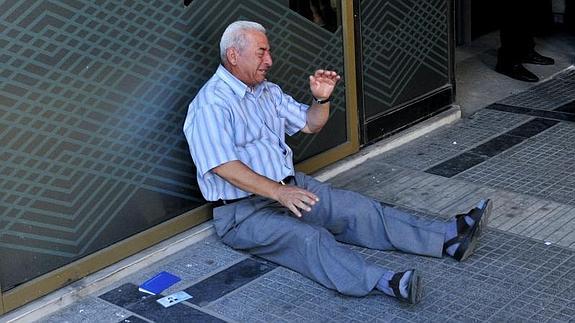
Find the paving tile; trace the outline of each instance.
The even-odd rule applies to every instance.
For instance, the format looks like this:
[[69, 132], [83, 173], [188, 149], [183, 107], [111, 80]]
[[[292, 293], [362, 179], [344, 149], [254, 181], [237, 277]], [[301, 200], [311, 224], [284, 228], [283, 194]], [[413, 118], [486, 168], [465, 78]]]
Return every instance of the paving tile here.
[[204, 280], [189, 287], [185, 291], [189, 294], [194, 296], [189, 302], [197, 305], [204, 306], [230, 292], [235, 290], [244, 285], [275, 269], [278, 265], [261, 260], [256, 260], [249, 258], [215, 274]]
[[538, 118], [534, 118], [536, 119], [531, 120], [516, 127], [506, 132], [504, 136], [516, 136], [524, 138], [529, 138], [539, 134], [548, 129], [558, 124], [558, 121], [551, 120]]
[[[559, 111], [555, 110], [551, 111], [536, 109], [514, 106], [505, 105], [499, 104], [492, 104], [485, 109], [488, 109], [513, 113], [527, 115], [539, 118], [540, 119], [545, 119], [551, 121], [568, 121], [572, 122], [575, 121], [575, 114], [567, 112]], [[565, 106], [560, 107], [564, 108]]]
[[559, 229], [551, 234], [547, 239], [551, 241], [556, 241], [557, 244], [563, 245], [567, 245], [572, 246], [575, 241], [575, 233], [573, 230], [573, 226], [572, 224], [568, 226], [564, 226]]
[[395, 149], [382, 155], [386, 162], [390, 164], [420, 170], [424, 170], [456, 156], [494, 137], [510, 128], [528, 121], [531, 117], [491, 110], [480, 110], [469, 118], [461, 121], [454, 125], [438, 129], [432, 133]]
[[554, 110], [554, 111], [563, 112], [574, 114], [575, 114], [575, 101], [571, 101], [573, 102], [569, 102], [555, 109]]
[[572, 80], [573, 78], [571, 70], [560, 76], [537, 85], [529, 90], [506, 98], [498, 102], [504, 104], [529, 108], [545, 110], [553, 110], [571, 101], [575, 100], [575, 85]]
[[475, 154], [473, 153], [465, 152], [441, 163], [426, 170], [426, 172], [432, 174], [450, 178], [455, 176], [460, 173], [484, 162], [489, 159], [488, 157]]
[[[524, 220], [520, 225], [518, 233], [527, 236], [538, 238], [542, 240], [545, 235], [545, 230], [549, 229], [550, 225], [556, 222], [561, 223], [564, 218], [568, 218], [568, 212], [574, 208], [572, 207], [554, 202], [548, 200], [548, 204], [541, 209], [537, 218]], [[551, 229], [551, 233], [557, 229]], [[537, 237], [532, 234], [539, 235], [541, 237]]]
[[94, 322], [96, 318], [98, 322], [106, 323], [107, 322], [119, 322], [132, 316], [132, 313], [126, 310], [97, 298], [89, 297], [75, 303], [49, 316], [43, 318], [37, 321], [43, 323], [83, 322]]
[[537, 199], [532, 199], [523, 204], [519, 212], [511, 212], [507, 214], [509, 220], [497, 228], [504, 230], [515, 233], [517, 233], [516, 227], [529, 219], [533, 222], [541, 216], [536, 212], [539, 212], [548, 205], [548, 201]]
[[221, 270], [245, 259], [249, 257], [249, 255], [234, 250], [224, 245], [217, 236], [214, 235], [200, 241], [170, 256], [116, 282], [107, 289], [112, 289], [127, 283], [139, 285], [159, 272], [166, 271], [181, 278], [181, 281], [166, 289], [163, 294], [168, 295], [172, 293], [180, 291], [208, 277]]
[[[441, 320], [472, 321], [489, 321], [496, 322], [502, 319], [536, 319], [544, 309], [545, 315], [564, 316], [575, 309], [574, 299], [570, 290], [575, 289], [561, 271], [566, 267], [558, 267], [559, 263], [575, 262], [575, 252], [565, 248], [549, 246], [537, 241], [495, 230], [489, 230], [476, 253], [470, 260], [470, 265], [465, 266], [450, 259], [424, 258], [400, 253], [378, 251], [370, 257], [396, 270], [412, 267], [418, 268], [424, 274], [425, 297], [421, 304], [414, 306], [399, 303], [389, 297], [375, 294], [360, 298], [347, 297], [325, 289], [321, 293], [317, 293], [322, 287], [290, 270], [280, 267], [255, 283], [243, 287], [238, 291], [223, 297], [207, 307], [223, 315], [232, 315], [231, 319], [243, 321], [246, 317], [229, 309], [234, 306], [245, 308], [259, 321], [262, 317], [254, 308], [267, 308], [269, 314], [292, 321], [321, 321], [336, 317], [335, 321], [344, 321], [348, 317], [361, 317], [363, 321], [377, 320], [386, 321], [404, 320], [411, 321], [421, 321], [423, 313], [433, 313], [434, 317]], [[301, 304], [288, 306], [290, 298], [285, 293], [297, 293], [297, 297], [309, 293], [309, 300]], [[514, 310], [527, 309], [524, 316], [493, 311], [494, 308]], [[262, 302], [251, 301], [247, 304], [240, 301], [249, 297], [263, 298]], [[278, 284], [291, 287], [278, 292]], [[496, 259], [494, 265], [489, 265], [489, 259]], [[454, 307], [464, 309], [459, 311], [452, 311]], [[269, 306], [277, 303], [285, 306]], [[433, 262], [437, 266], [427, 266]]]
[[150, 322], [139, 317], [133, 315], [126, 318], [119, 322], [124, 323], [146, 323]]
[[537, 118], [522, 124], [504, 133], [498, 135], [485, 142], [480, 144], [434, 166], [426, 169], [426, 172], [446, 177], [452, 177], [471, 168], [484, 162], [490, 158], [496, 156], [509, 149], [519, 144], [525, 140], [544, 131], [557, 124], [559, 122]]
[[189, 306], [184, 302], [165, 308], [156, 301], [164, 295], [148, 295], [138, 291], [138, 287], [133, 284], [125, 284], [120, 287], [100, 295], [100, 299], [125, 309], [149, 320], [163, 322], [173, 322], [175, 323], [187, 321], [200, 322], [225, 322], [220, 319], [209, 314]]
[[469, 150], [468, 153], [469, 153], [489, 158], [495, 156], [508, 149], [522, 142], [525, 138], [521, 136], [518, 136], [506, 134], [502, 134], [484, 143]]
[[[575, 187], [575, 166], [570, 160], [575, 154], [575, 149], [557, 141], [552, 141], [546, 137], [539, 139], [528, 140], [504, 153], [488, 160], [483, 163], [454, 177], [464, 181], [486, 185], [497, 188], [532, 195], [562, 203], [575, 205], [575, 196], [572, 192]], [[569, 140], [575, 140], [575, 126], [571, 126], [572, 129]]]
[[[444, 214], [448, 216], [452, 216], [455, 214], [464, 213], [476, 206], [479, 200], [484, 199], [489, 199], [493, 200], [495, 210], [502, 203], [496, 191], [495, 190], [475, 185], [470, 185], [469, 183], [465, 183], [465, 188], [460, 191], [461, 195], [454, 195], [443, 200], [443, 204], [438, 209], [438, 213]], [[450, 181], [448, 184], [455, 185], [454, 181]]]

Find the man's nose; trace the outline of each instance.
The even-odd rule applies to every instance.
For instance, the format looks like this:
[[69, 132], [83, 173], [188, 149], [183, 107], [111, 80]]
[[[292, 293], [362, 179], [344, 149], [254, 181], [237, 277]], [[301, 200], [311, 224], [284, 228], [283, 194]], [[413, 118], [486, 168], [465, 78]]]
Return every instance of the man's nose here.
[[267, 52], [264, 58], [264, 62], [270, 66], [273, 64], [273, 60], [271, 54], [272, 53]]

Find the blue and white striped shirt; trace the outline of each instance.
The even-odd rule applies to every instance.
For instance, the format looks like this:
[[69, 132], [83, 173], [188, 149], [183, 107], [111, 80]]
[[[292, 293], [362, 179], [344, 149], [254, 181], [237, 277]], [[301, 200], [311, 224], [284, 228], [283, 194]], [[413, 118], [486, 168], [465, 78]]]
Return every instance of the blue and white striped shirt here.
[[285, 142], [285, 134], [292, 135], [301, 130], [306, 124], [306, 113], [309, 106], [296, 101], [290, 96], [284, 93], [278, 85], [265, 81], [258, 85], [252, 90], [220, 65], [216, 72], [200, 90], [189, 106], [183, 129], [197, 170], [197, 178], [201, 192], [206, 200], [213, 201], [220, 199], [234, 199], [246, 196], [251, 193], [239, 189], [212, 172], [213, 168], [230, 161], [239, 160], [255, 172], [268, 178], [277, 181], [294, 174], [293, 152]]

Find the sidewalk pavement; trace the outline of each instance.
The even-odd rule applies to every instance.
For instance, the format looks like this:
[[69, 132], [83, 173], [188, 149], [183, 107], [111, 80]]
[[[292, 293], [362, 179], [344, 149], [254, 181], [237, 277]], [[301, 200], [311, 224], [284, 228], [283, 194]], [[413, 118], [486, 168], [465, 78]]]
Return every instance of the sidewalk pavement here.
[[[394, 270], [417, 268], [423, 275], [424, 297], [419, 305], [408, 305], [377, 293], [360, 298], [344, 296], [327, 289], [292, 271], [227, 247], [212, 233], [194, 244], [108, 286], [40, 320], [46, 322], [357, 322], [575, 322], [575, 122], [575, 69], [569, 69], [546, 82], [480, 110], [472, 116], [369, 159], [329, 180], [335, 186], [360, 192], [386, 203], [413, 210], [426, 216], [445, 219], [469, 209], [481, 198], [491, 198], [495, 204], [489, 227], [474, 255], [465, 262], [459, 263], [450, 258], [439, 259], [352, 247], [369, 260]], [[184, 289], [194, 298], [165, 309], [154, 301], [162, 296], [146, 296], [136, 287], [152, 275], [165, 270], [183, 279], [165, 291], [164, 296]]]

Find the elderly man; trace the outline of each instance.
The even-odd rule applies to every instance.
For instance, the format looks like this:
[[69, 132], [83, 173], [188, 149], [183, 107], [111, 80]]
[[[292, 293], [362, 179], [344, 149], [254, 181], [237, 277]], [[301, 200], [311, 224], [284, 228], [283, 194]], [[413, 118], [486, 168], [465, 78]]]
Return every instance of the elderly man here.
[[382, 205], [377, 201], [354, 192], [337, 189], [294, 170], [291, 148], [285, 143], [285, 134], [292, 135], [298, 132], [313, 133], [320, 131], [328, 120], [331, 94], [340, 77], [335, 71], [317, 70], [309, 78], [310, 91], [313, 99], [311, 106], [298, 102], [283, 92], [279, 86], [267, 80], [266, 75], [272, 65], [271, 49], [264, 29], [259, 23], [238, 21], [229, 25], [222, 35], [220, 46], [222, 64], [190, 104], [184, 127], [191, 154], [197, 167], [197, 178], [203, 196], [214, 203], [214, 225], [217, 233], [226, 244], [272, 261], [296, 271], [327, 287], [348, 295], [363, 296], [375, 289], [406, 302], [417, 303], [421, 297], [421, 279], [418, 271], [395, 272], [369, 262], [354, 251], [338, 242], [342, 242], [380, 250], [395, 250], [440, 258], [445, 253], [461, 261], [471, 255], [489, 215], [492, 202], [483, 201], [467, 214], [458, 215], [449, 222], [423, 220], [401, 210]]

